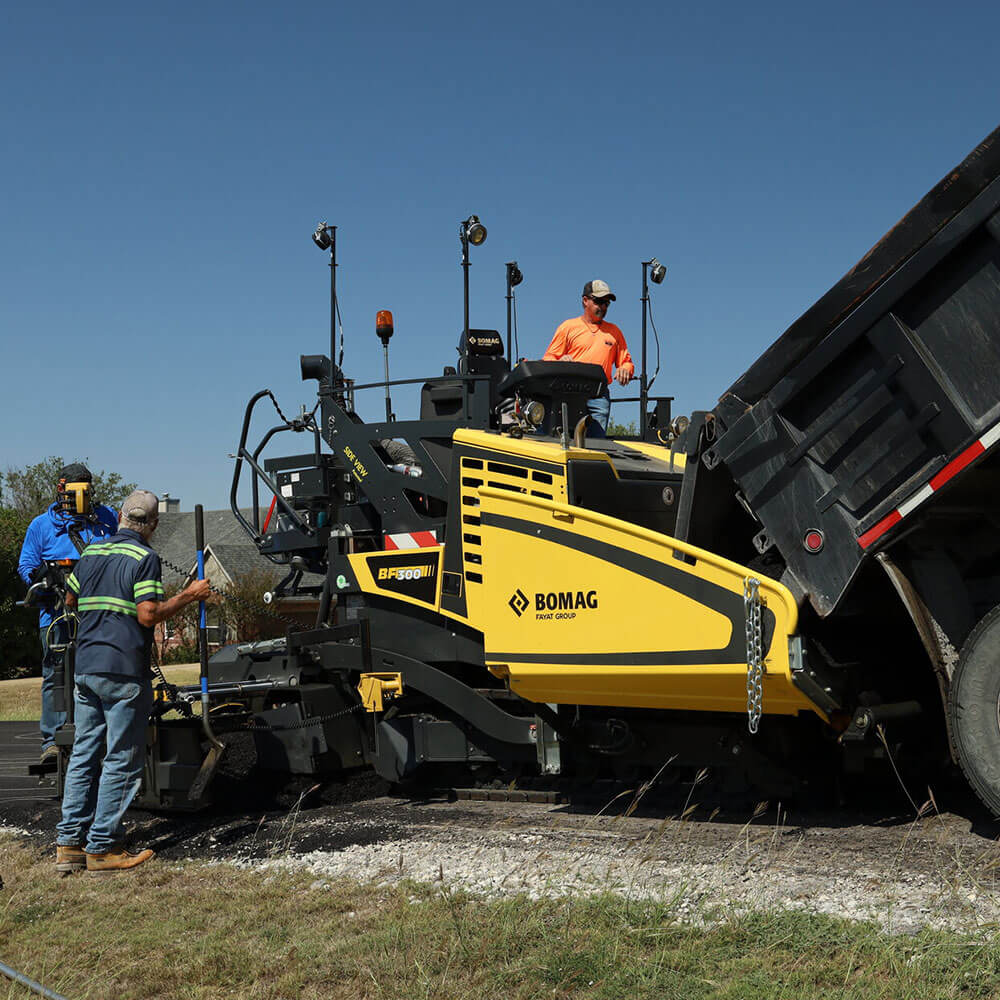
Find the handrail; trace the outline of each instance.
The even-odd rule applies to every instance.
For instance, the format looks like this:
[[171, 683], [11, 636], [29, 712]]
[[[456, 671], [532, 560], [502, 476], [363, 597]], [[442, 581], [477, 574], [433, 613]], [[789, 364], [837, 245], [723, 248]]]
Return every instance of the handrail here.
[[[448, 382], [457, 380], [466, 381], [489, 381], [492, 376], [485, 374], [468, 375], [469, 374], [454, 374], [456, 375], [439, 376], [411, 379], [393, 380], [388, 383], [389, 386], [443, 382]], [[355, 392], [363, 389], [385, 387], [387, 383], [383, 379], [382, 381], [352, 386]]]
[[[231, 509], [235, 517], [256, 545], [263, 539], [259, 532], [243, 515], [238, 506], [238, 488], [244, 460], [251, 466], [255, 474], [254, 485], [258, 476], [262, 478], [275, 497], [282, 509], [292, 520], [295, 525], [307, 535], [315, 535], [314, 529], [310, 528], [287, 502], [274, 482], [260, 466], [256, 460], [259, 450], [253, 455], [247, 450], [246, 445], [253, 410], [261, 398], [272, 395], [269, 389], [262, 389], [252, 396], [246, 407], [239, 445], [236, 452], [236, 460], [230, 494]], [[286, 423], [283, 429], [294, 429], [291, 423]], [[273, 432], [282, 429], [275, 427]], [[267, 436], [271, 436], [271, 430]]]

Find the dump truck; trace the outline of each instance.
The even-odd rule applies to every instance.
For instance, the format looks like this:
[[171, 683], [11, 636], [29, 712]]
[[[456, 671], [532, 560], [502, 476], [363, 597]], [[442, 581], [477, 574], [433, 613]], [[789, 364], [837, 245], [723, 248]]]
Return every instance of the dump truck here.
[[[886, 762], [931, 773], [953, 760], [986, 806], [1000, 815], [1000, 503], [1000, 169], [1000, 129], [944, 178], [859, 263], [795, 323], [708, 409], [670, 420], [664, 399], [643, 415], [636, 436], [611, 440], [593, 436], [585, 404], [604, 384], [601, 368], [571, 362], [509, 361], [498, 333], [464, 330], [459, 365], [420, 383], [420, 411], [414, 418], [365, 421], [355, 403], [358, 393], [390, 384], [356, 385], [331, 355], [303, 355], [301, 377], [316, 384], [315, 408], [251, 441], [250, 426], [264, 389], [247, 406], [233, 474], [232, 509], [262, 554], [288, 570], [279, 592], [303, 594], [309, 574], [321, 574], [316, 625], [275, 640], [225, 647], [207, 664], [209, 725], [224, 744], [238, 730], [252, 738], [257, 768], [273, 773], [325, 777], [370, 767], [392, 782], [505, 783], [711, 773], [726, 788], [765, 784], [792, 793], [829, 765], [847, 782]], [[205, 746], [196, 721], [161, 716], [151, 725], [147, 802], [184, 807]], [[263, 456], [286, 430], [311, 442], [299, 455]], [[236, 501], [249, 482], [253, 499], [250, 515]]]

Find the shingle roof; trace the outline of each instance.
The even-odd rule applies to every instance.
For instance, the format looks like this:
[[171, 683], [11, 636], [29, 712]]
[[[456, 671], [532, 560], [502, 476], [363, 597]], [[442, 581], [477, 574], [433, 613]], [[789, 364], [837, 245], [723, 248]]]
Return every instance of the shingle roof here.
[[[260, 554], [230, 510], [204, 511], [205, 543], [228, 574], [233, 577], [253, 569], [262, 569], [270, 572], [276, 582], [287, 573], [286, 568], [272, 563]], [[163, 582], [167, 585], [181, 583], [196, 560], [195, 512], [164, 512], [159, 515], [159, 525], [151, 543], [164, 560], [186, 569], [184, 575], [178, 573], [165, 564], [163, 568]], [[250, 521], [252, 512], [248, 509], [241, 509], [241, 513]]]

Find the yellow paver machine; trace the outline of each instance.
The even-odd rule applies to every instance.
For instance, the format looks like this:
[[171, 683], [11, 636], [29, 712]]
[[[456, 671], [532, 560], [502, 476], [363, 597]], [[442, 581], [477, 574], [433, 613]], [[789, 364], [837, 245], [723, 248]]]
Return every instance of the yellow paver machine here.
[[[821, 757], [848, 779], [883, 760], [932, 767], [954, 759], [989, 808], [1000, 813], [1000, 458], [1000, 130], [990, 136], [758, 359], [712, 408], [671, 422], [664, 399], [649, 411], [644, 392], [641, 424], [632, 438], [595, 438], [585, 404], [604, 384], [600, 367], [562, 361], [508, 363], [498, 333], [466, 330], [458, 367], [421, 382], [419, 417], [365, 422], [355, 408], [356, 386], [329, 356], [302, 356], [302, 377], [317, 383], [316, 409], [250, 445], [247, 432], [261, 391], [247, 406], [233, 484], [233, 510], [264, 555], [289, 568], [283, 591], [306, 593], [309, 574], [318, 574], [316, 625], [271, 642], [227, 647], [209, 662], [209, 703], [218, 706], [218, 727], [250, 725], [260, 768], [319, 776], [368, 765], [393, 781], [422, 776], [463, 783], [559, 776], [580, 782], [655, 774], [668, 760], [677, 775], [708, 767], [723, 782], [745, 787], [760, 780], [791, 790], [811, 777]], [[279, 430], [303, 431], [313, 442], [307, 454], [263, 459], [261, 450]], [[183, 798], [185, 778], [163, 758], [159, 794]], [[255, 498], [250, 516], [235, 501], [248, 473]], [[383, 345], [392, 327], [380, 316]], [[260, 490], [273, 506], [265, 519]]]

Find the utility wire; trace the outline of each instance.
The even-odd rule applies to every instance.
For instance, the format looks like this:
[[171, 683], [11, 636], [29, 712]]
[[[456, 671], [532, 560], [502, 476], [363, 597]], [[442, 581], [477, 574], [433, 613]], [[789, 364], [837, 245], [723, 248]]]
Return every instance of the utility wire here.
[[660, 344], [658, 334], [653, 316], [651, 302], [648, 302], [647, 306], [650, 325], [653, 331], [657, 352], [657, 356], [656, 369], [653, 376], [649, 381], [646, 388], [647, 392], [651, 389], [660, 369]]
[[336, 315], [340, 331], [340, 347], [338, 364], [338, 368], [342, 369], [344, 356], [344, 329], [339, 304], [339, 296], [335, 301], [335, 305]]
[[520, 354], [518, 341], [517, 314], [516, 297], [512, 289], [511, 293], [513, 322], [514, 354], [514, 359], [509, 359], [512, 368], [519, 358]]

